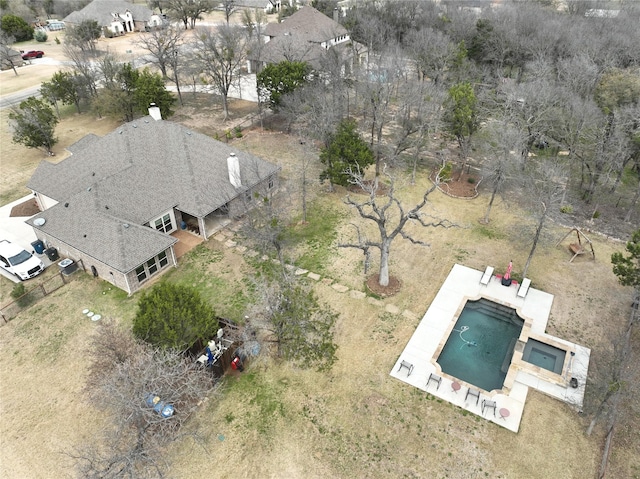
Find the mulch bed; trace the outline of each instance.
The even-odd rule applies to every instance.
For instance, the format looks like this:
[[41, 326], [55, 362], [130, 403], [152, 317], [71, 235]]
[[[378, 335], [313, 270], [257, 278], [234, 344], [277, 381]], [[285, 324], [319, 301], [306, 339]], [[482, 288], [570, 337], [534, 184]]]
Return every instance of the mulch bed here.
[[376, 273], [368, 278], [366, 281], [366, 285], [369, 290], [376, 295], [380, 297], [388, 297], [392, 296], [396, 294], [400, 291], [402, 285], [401, 281], [397, 278], [392, 276], [389, 277], [389, 283], [387, 287], [379, 285], [379, 274]]
[[[469, 199], [474, 198], [478, 195], [477, 188], [480, 180], [477, 175], [466, 173], [460, 174], [455, 172], [452, 179], [446, 182], [441, 182], [438, 186], [439, 189], [446, 194], [452, 197], [459, 198], [465, 198]], [[433, 182], [435, 173], [430, 176]]]
[[26, 201], [13, 207], [10, 214], [10, 217], [29, 217], [41, 212], [34, 198]]

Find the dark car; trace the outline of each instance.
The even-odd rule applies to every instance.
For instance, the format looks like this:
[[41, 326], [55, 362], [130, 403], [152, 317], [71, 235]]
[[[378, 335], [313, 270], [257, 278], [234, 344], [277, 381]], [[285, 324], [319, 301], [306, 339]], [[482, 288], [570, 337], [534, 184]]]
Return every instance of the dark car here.
[[39, 51], [31, 50], [33, 51], [21, 52], [21, 55], [23, 60], [27, 60], [35, 58], [40, 58], [44, 56], [44, 52], [43, 51]]

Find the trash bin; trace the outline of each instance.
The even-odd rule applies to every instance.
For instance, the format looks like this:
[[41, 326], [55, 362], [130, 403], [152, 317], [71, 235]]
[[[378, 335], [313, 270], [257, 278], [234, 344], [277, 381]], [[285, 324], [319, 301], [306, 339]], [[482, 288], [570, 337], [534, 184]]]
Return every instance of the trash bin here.
[[43, 254], [45, 248], [42, 240], [38, 240], [36, 241], [31, 243], [31, 245], [36, 253], [39, 255]]
[[52, 247], [45, 249], [44, 252], [50, 261], [54, 261], [58, 260], [59, 256], [56, 248]]
[[73, 273], [77, 270], [78, 266], [74, 261], [68, 258], [66, 258], [59, 262], [58, 265], [62, 274], [67, 275], [69, 275]]

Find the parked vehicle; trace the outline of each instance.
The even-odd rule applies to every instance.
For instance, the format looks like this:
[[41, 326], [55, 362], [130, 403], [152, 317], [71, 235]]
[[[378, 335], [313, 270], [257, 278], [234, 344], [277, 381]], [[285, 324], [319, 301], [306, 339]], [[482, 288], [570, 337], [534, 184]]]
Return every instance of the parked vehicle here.
[[21, 280], [26, 280], [36, 276], [46, 269], [44, 263], [39, 259], [19, 246], [12, 243], [7, 240], [2, 240], [0, 243], [0, 267], [13, 274]]
[[31, 50], [26, 52], [22, 51], [21, 54], [23, 60], [27, 60], [35, 58], [41, 58], [44, 56], [44, 52], [42, 51]]

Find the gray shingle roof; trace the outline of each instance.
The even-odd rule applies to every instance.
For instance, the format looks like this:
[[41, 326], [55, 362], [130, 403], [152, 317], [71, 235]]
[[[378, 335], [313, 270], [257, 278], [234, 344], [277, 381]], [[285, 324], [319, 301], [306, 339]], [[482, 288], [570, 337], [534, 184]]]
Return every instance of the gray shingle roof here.
[[[133, 269], [140, 257], [147, 255], [147, 259], [167, 247], [155, 235], [166, 236], [142, 225], [174, 208], [195, 216], [204, 217], [266, 178], [278, 172], [279, 167], [173, 122], [157, 121], [148, 116], [122, 126], [102, 138], [93, 136], [72, 145], [73, 155], [56, 165], [42, 161], [27, 185], [30, 189], [54, 199], [60, 203], [39, 215], [47, 220], [42, 230], [122, 271]], [[237, 189], [229, 181], [227, 159], [233, 151], [239, 160], [242, 187]], [[139, 243], [141, 250], [125, 254], [121, 262], [116, 257], [114, 244], [119, 244], [123, 238]], [[125, 223], [132, 225], [125, 231], [119, 226]], [[87, 231], [100, 231], [99, 235], [88, 235]]]
[[[93, 190], [78, 193], [63, 203], [59, 203], [27, 221], [30, 225], [96, 259], [123, 273], [127, 273], [175, 243], [177, 239], [151, 228], [125, 222], [96, 208], [97, 193]], [[41, 226], [34, 226], [33, 221], [37, 218], [45, 218], [45, 223]]]
[[312, 7], [304, 7], [280, 23], [269, 23], [265, 29], [265, 35], [272, 38], [262, 47], [260, 60], [269, 63], [277, 63], [284, 60], [297, 61], [304, 61], [311, 64], [316, 69], [320, 67], [320, 59], [327, 53], [321, 44], [337, 37], [348, 34], [347, 30], [338, 23]]
[[312, 7], [305, 6], [292, 15], [285, 18], [281, 23], [269, 23], [265, 29], [265, 35], [272, 37], [276, 37], [288, 34], [299, 38], [307, 42], [320, 43], [341, 35], [345, 35], [349, 32], [340, 24]]
[[128, 9], [132, 14], [134, 21], [148, 21], [153, 13], [151, 10], [144, 5], [137, 4], [133, 4], [124, 0], [94, 0], [82, 9], [78, 11], [73, 12], [63, 19], [65, 23], [78, 24], [85, 20], [96, 20], [100, 26], [109, 25], [113, 20], [112, 13], [123, 13]]

